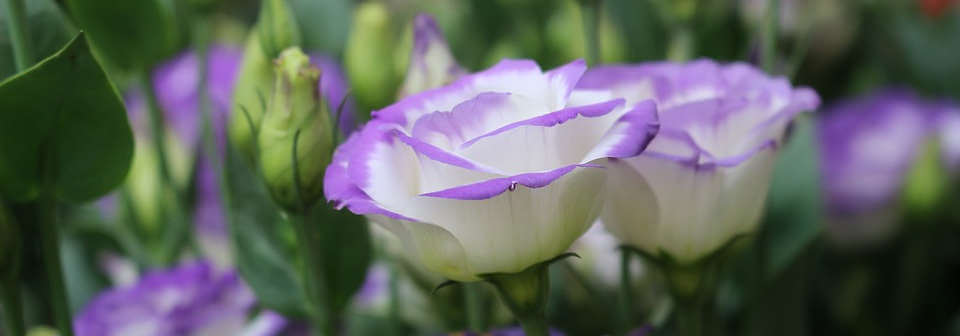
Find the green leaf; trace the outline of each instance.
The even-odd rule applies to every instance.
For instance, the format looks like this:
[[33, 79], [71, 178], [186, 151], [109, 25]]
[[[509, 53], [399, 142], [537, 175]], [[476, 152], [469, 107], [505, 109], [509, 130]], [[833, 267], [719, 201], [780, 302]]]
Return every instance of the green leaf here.
[[292, 316], [308, 316], [308, 303], [295, 269], [291, 251], [285, 248], [276, 228], [282, 225], [291, 225], [280, 218], [278, 208], [274, 206], [266, 189], [236, 150], [231, 147], [227, 157], [225, 172], [228, 180], [230, 211], [230, 236], [234, 247], [238, 270], [257, 297], [259, 302], [267, 308]]
[[[26, 2], [26, 24], [29, 37], [35, 56], [54, 54], [64, 45], [77, 33], [69, 27], [63, 14], [53, 0], [32, 0]], [[5, 13], [0, 11], [0, 55], [5, 56], [0, 58], [0, 80], [17, 73], [12, 57], [5, 57], [13, 54], [5, 21]]]
[[85, 37], [82, 32], [57, 53], [24, 72], [0, 83], [0, 182], [0, 194], [15, 201], [27, 201], [35, 199], [41, 191], [41, 171], [49, 169], [49, 186], [59, 199], [74, 202], [83, 202], [103, 195], [124, 181], [132, 157], [133, 141], [124, 106], [115, 88], [91, 53]]
[[801, 118], [795, 122], [794, 133], [782, 150], [776, 164], [768, 197], [760, 248], [765, 262], [764, 268], [766, 279], [771, 278], [793, 263], [796, 258], [820, 233], [822, 221], [822, 202], [820, 196], [819, 156], [814, 125], [812, 118]]
[[148, 67], [165, 58], [176, 49], [179, 37], [174, 18], [172, 5], [169, 1], [152, 0], [99, 1], [91, 0], [67, 0], [67, 6], [77, 25], [88, 33], [98, 52], [105, 56], [108, 63], [127, 70], [139, 71]]

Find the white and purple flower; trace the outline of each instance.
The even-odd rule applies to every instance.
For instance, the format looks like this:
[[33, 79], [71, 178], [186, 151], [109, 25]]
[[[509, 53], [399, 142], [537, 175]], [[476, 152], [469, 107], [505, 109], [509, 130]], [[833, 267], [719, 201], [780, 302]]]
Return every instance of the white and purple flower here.
[[76, 316], [74, 324], [78, 336], [114, 336], [127, 335], [150, 336], [197, 335], [236, 335], [245, 329], [247, 316], [256, 301], [253, 294], [234, 272], [219, 272], [209, 263], [200, 261], [185, 264], [174, 269], [149, 273], [133, 285], [113, 289], [101, 294], [93, 300]]
[[807, 88], [793, 88], [786, 79], [769, 77], [754, 67], [739, 63], [725, 65], [706, 60], [687, 63], [654, 63], [635, 65], [599, 67], [588, 71], [578, 85], [578, 89], [610, 90], [615, 96], [626, 98], [627, 106], [648, 99], [656, 100], [660, 118], [660, 132], [643, 153], [636, 157], [610, 161], [608, 165], [607, 203], [601, 217], [607, 228], [622, 241], [655, 256], [666, 256], [678, 263], [690, 263], [710, 254], [738, 235], [751, 232], [756, 228], [764, 204], [777, 150], [788, 125], [798, 113], [816, 108], [820, 102], [816, 93]]
[[563, 253], [591, 224], [600, 210], [605, 171], [596, 164], [610, 158], [627, 158], [641, 153], [657, 131], [655, 106], [651, 101], [624, 108], [624, 100], [603, 91], [574, 91], [574, 87], [586, 69], [584, 61], [576, 61], [544, 73], [534, 61], [505, 60], [490, 69], [461, 78], [446, 86], [409, 96], [373, 114], [375, 118], [338, 148], [324, 179], [326, 198], [356, 213], [366, 215], [400, 237], [409, 254], [428, 269], [454, 280], [476, 281], [482, 273], [514, 273]]

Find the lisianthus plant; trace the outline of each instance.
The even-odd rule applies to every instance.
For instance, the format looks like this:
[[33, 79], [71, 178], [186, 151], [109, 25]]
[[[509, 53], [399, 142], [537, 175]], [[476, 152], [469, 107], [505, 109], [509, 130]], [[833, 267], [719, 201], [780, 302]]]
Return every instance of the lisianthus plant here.
[[951, 334], [960, 318], [959, 266], [960, 114], [958, 99], [960, 8], [952, 1], [849, 2], [768, 0], [710, 1], [557, 0], [551, 1], [146, 0], [113, 2], [78, 0], [3, 0], [0, 15], [0, 334], [11, 335], [638, 335]]

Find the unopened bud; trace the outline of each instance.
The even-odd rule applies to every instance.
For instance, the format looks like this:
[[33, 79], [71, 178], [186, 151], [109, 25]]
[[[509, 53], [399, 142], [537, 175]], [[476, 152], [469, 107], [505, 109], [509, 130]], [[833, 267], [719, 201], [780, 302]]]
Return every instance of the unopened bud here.
[[255, 134], [259, 130], [266, 106], [272, 92], [274, 80], [273, 65], [261, 50], [258, 34], [250, 34], [245, 49], [241, 68], [234, 88], [229, 127], [229, 136], [231, 143], [238, 151], [246, 156], [251, 162], [255, 157], [255, 149], [256, 143]]
[[333, 145], [332, 126], [329, 114], [321, 100], [319, 92], [320, 69], [310, 64], [309, 57], [298, 48], [294, 47], [282, 52], [275, 65], [275, 83], [262, 124], [258, 140], [261, 167], [265, 181], [275, 201], [284, 209], [295, 210], [310, 206], [322, 197], [323, 191], [322, 183], [324, 171], [329, 163]]
[[385, 106], [395, 98], [400, 77], [396, 70], [394, 53], [399, 35], [395, 33], [390, 24], [388, 10], [384, 4], [377, 2], [366, 2], [357, 6], [354, 16], [353, 24], [345, 52], [345, 66], [352, 85], [354, 94], [361, 105], [370, 108], [380, 108]]
[[[135, 142], [134, 154], [130, 169], [124, 186], [127, 204], [123, 209], [126, 216], [136, 220], [130, 222], [136, 224], [135, 231], [142, 242], [148, 245], [147, 241], [162, 236], [161, 232], [167, 227], [163, 224], [168, 220], [164, 217], [175, 200], [174, 188], [163, 181], [155, 148], [150, 140], [143, 138], [138, 138]], [[179, 144], [174, 136], [167, 136], [167, 150], [168, 167], [177, 189], [183, 189], [188, 185], [192, 167], [192, 156]]]
[[260, 42], [262, 50], [266, 57], [272, 59], [276, 57], [286, 48], [300, 44], [300, 31], [292, 11], [286, 0], [264, 0], [261, 9], [256, 29]]

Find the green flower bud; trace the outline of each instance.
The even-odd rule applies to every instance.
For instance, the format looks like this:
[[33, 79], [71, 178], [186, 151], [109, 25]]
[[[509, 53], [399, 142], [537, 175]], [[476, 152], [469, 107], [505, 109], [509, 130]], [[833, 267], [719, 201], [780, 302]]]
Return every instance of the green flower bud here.
[[[134, 231], [143, 239], [151, 239], [159, 236], [165, 222], [165, 214], [169, 212], [167, 207], [172, 205], [175, 200], [174, 190], [164, 184], [159, 168], [159, 164], [155, 149], [150, 140], [144, 139], [136, 139], [134, 151], [134, 155], [124, 188], [129, 203], [124, 209], [126, 218], [135, 218], [136, 227]], [[186, 148], [179, 143], [174, 136], [167, 136], [167, 156], [169, 168], [176, 186], [181, 189], [185, 187], [189, 181], [192, 164], [191, 156]]]
[[228, 128], [230, 143], [253, 162], [256, 143], [255, 134], [259, 129], [274, 82], [273, 66], [270, 61], [261, 50], [258, 34], [250, 34], [246, 44], [241, 69], [234, 87], [233, 100], [231, 107], [231, 118]]
[[[261, 166], [264, 178], [274, 200], [283, 208], [289, 210], [301, 209], [317, 202], [323, 195], [322, 181], [325, 169], [330, 162], [333, 144], [332, 125], [329, 114], [321, 100], [319, 89], [320, 70], [311, 64], [309, 58], [298, 48], [294, 47], [283, 51], [276, 62], [275, 69], [276, 80], [263, 120], [258, 139]], [[293, 153], [296, 140], [296, 154]], [[299, 174], [295, 179], [295, 169]]]
[[378, 108], [386, 106], [395, 98], [400, 80], [395, 54], [396, 46], [400, 41], [399, 33], [394, 31], [390, 25], [388, 10], [384, 4], [377, 2], [365, 2], [356, 8], [353, 23], [345, 52], [345, 66], [355, 96], [361, 105], [370, 108]]
[[299, 45], [301, 40], [299, 28], [291, 9], [285, 0], [264, 0], [261, 7], [259, 19], [256, 27], [263, 53], [270, 59], [276, 58], [283, 50], [289, 47]]
[[0, 203], [0, 277], [5, 276], [12, 267], [19, 253], [21, 240], [18, 227], [12, 215], [7, 210], [4, 204]]

